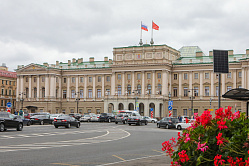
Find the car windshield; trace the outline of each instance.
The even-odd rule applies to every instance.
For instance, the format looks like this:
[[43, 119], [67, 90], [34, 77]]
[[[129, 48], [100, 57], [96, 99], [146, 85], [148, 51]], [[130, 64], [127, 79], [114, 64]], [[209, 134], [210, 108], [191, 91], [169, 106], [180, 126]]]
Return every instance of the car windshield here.
[[86, 115], [83, 117], [90, 117], [90, 115]]
[[172, 120], [171, 118], [172, 122], [177, 123], [179, 122], [178, 118], [172, 118]]
[[132, 113], [132, 116], [141, 116], [137, 113]]

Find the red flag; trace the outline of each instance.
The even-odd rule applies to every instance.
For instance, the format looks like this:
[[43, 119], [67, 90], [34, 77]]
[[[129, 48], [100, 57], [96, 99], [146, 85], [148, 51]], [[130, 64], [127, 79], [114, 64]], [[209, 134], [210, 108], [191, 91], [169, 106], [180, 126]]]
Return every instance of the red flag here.
[[159, 30], [159, 26], [153, 22], [152, 21], [153, 25], [152, 23], [152, 28], [156, 30]]

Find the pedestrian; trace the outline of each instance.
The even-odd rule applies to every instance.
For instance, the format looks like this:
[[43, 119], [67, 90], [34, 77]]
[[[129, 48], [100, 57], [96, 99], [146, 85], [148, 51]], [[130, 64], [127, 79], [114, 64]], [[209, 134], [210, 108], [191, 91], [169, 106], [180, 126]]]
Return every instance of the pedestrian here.
[[20, 117], [21, 116], [23, 116], [23, 111], [21, 109], [19, 112]]
[[18, 113], [16, 109], [14, 112], [14, 115], [18, 115]]
[[182, 122], [182, 117], [180, 115], [178, 116], [179, 122]]

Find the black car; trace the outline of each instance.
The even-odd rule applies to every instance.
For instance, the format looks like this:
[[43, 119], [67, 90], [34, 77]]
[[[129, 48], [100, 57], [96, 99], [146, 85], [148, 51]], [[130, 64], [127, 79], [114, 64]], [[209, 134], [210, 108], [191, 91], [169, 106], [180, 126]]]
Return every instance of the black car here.
[[108, 123], [113, 122], [115, 121], [115, 117], [114, 114], [110, 113], [101, 113], [100, 118], [99, 116], [99, 121], [102, 122], [110, 122]]
[[128, 117], [128, 122], [127, 122], [130, 126], [131, 124], [142, 125], [144, 123], [146, 126], [148, 123], [148, 121], [142, 116], [138, 113], [134, 112], [134, 114], [133, 112], [129, 118]]
[[32, 125], [37, 123], [41, 125], [44, 125], [45, 123], [49, 124], [53, 124], [52, 123], [53, 120], [51, 120], [49, 115], [37, 115], [30, 117], [31, 123]]
[[14, 117], [18, 118], [16, 119], [21, 119], [23, 121], [23, 125], [28, 126], [32, 125], [31, 124], [31, 120], [19, 115], [14, 115]]
[[73, 117], [69, 116], [62, 116], [60, 117], [59, 117], [55, 119], [54, 120], [54, 124], [55, 128], [58, 128], [60, 126], [65, 126], [67, 128], [71, 128], [69, 127], [74, 126], [78, 128], [80, 127], [80, 121], [79, 121]]
[[0, 132], [6, 131], [9, 128], [16, 128], [18, 132], [19, 131], [22, 131], [23, 127], [23, 123], [22, 120], [15, 117], [11, 114], [7, 112], [0, 112]]
[[78, 120], [82, 117], [82, 115], [78, 113], [70, 113], [69, 116], [73, 117]]
[[176, 124], [180, 122], [179, 121], [178, 118], [168, 117], [164, 117], [164, 118], [157, 122], [157, 126], [158, 128], [163, 127], [167, 129], [172, 128], [176, 128]]
[[128, 121], [129, 115], [127, 114], [117, 114], [115, 119], [115, 123], [118, 124], [120, 122], [124, 124], [126, 124]]

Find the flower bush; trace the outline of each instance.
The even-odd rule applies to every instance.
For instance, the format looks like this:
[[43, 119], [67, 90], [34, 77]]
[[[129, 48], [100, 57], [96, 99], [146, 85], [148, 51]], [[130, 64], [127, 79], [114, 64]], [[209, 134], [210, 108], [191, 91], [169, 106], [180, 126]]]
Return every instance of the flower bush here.
[[209, 111], [205, 111], [201, 116], [195, 115], [195, 121], [185, 130], [181, 134], [179, 131], [177, 141], [173, 137], [169, 140], [162, 143], [162, 150], [174, 160], [171, 163], [172, 166], [188, 166], [192, 165], [209, 166], [213, 165], [218, 166], [224, 165], [237, 166], [249, 166], [249, 120], [244, 113], [240, 113], [238, 110], [235, 114], [231, 112], [231, 107], [228, 107], [225, 111], [221, 108], [216, 110], [214, 119]]

